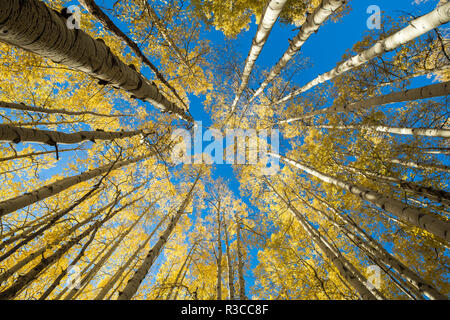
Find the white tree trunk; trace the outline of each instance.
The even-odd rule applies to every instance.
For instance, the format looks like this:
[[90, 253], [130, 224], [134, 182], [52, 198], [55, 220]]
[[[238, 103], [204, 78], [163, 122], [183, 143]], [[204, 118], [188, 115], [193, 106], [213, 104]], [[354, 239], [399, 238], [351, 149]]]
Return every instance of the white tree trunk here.
[[321, 129], [349, 130], [364, 130], [370, 132], [378, 132], [394, 134], [401, 135], [424, 136], [431, 137], [435, 137], [450, 138], [450, 129], [424, 128], [414, 128], [396, 127], [382, 126], [354, 125], [344, 125], [340, 126], [326, 125], [311, 125], [306, 127]]
[[260, 86], [255, 92], [249, 102], [250, 103], [263, 92], [263, 91], [269, 84], [282, 70], [293, 57], [299, 52], [301, 48], [311, 35], [317, 32], [320, 26], [347, 1], [345, 0], [323, 0], [313, 13], [307, 15], [306, 21], [305, 21], [297, 35], [292, 40], [289, 47], [277, 63], [272, 69], [269, 74]]
[[448, 173], [450, 173], [450, 166], [443, 165], [437, 164], [432, 164], [418, 163], [413, 161], [409, 161], [396, 159], [389, 159], [388, 162], [406, 167], [424, 170], [437, 171]]
[[406, 43], [444, 24], [450, 21], [450, 3], [447, 3], [420, 17], [412, 21], [404, 28], [383, 40], [379, 41], [372, 47], [340, 64], [330, 71], [324, 74], [320, 75], [309, 83], [281, 99], [272, 104], [277, 105], [283, 103], [316, 86], [343, 74], [344, 73], [360, 66], [371, 60], [397, 48]]
[[123, 138], [136, 136], [144, 133], [145, 132], [140, 130], [132, 131], [111, 132], [99, 131], [83, 131], [71, 133], [67, 133], [55, 131], [44, 130], [25, 128], [2, 124], [0, 124], [0, 142], [12, 142], [16, 143], [23, 142], [33, 142], [45, 144], [53, 146], [57, 144], [76, 144], [84, 141], [107, 140], [121, 139]]
[[157, 225], [153, 230], [149, 236], [143, 241], [135, 251], [119, 269], [115, 273], [102, 288], [101, 292], [93, 300], [103, 300], [106, 295], [113, 287], [117, 281], [123, 274], [126, 269], [130, 266], [133, 261], [145, 247], [150, 241], [153, 236], [156, 232], [161, 226], [167, 218], [167, 214], [163, 219], [161, 219]]
[[372, 286], [370, 291], [367, 280], [346, 258], [345, 258], [335, 246], [319, 233], [294, 206], [292, 206], [290, 202], [280, 195], [276, 189], [269, 183], [268, 183], [271, 188], [289, 209], [311, 239], [320, 249], [336, 268], [341, 276], [356, 290], [362, 299], [367, 300], [385, 299], [383, 295], [378, 290]]
[[118, 300], [130, 300], [136, 293], [147, 274], [154, 262], [158, 257], [162, 250], [165, 244], [175, 228], [179, 220], [192, 199], [193, 192], [196, 185], [200, 178], [201, 172], [199, 172], [196, 179], [192, 185], [188, 193], [182, 203], [180, 207], [175, 215], [172, 219], [168, 226], [157, 242], [148, 253], [141, 265], [128, 282], [124, 289], [118, 296]]
[[72, 111], [65, 109], [53, 109], [41, 107], [31, 106], [26, 105], [22, 103], [15, 103], [0, 101], [0, 107], [3, 108], [19, 110], [34, 112], [50, 114], [55, 114], [78, 115], [91, 115], [101, 117], [130, 117], [134, 115], [118, 114], [106, 114], [98, 113], [90, 111]]
[[0, 217], [20, 209], [57, 194], [77, 184], [94, 178], [108, 171], [109, 169], [114, 170], [142, 160], [147, 158], [152, 155], [144, 155], [146, 156], [141, 156], [134, 159], [122, 161], [115, 163], [111, 169], [111, 165], [112, 164], [105, 165], [98, 168], [87, 171], [78, 175], [64, 178], [32, 191], [16, 197], [5, 200], [0, 202]]
[[114, 34], [120, 39], [126, 43], [133, 51], [140, 60], [144, 63], [153, 71], [156, 76], [175, 96], [182, 104], [186, 107], [185, 103], [178, 94], [176, 90], [169, 83], [154, 65], [150, 61], [143, 53], [137, 44], [133, 41], [123, 32], [117, 27], [114, 23], [97, 5], [94, 0], [80, 0], [80, 3], [94, 16], [101, 22], [103, 26]]
[[269, 153], [274, 157], [276, 157], [289, 164], [304, 171], [313, 176], [327, 183], [333, 184], [361, 198], [394, 215], [403, 221], [427, 231], [442, 239], [447, 242], [450, 242], [450, 223], [446, 221], [436, 218], [422, 211], [418, 208], [407, 205], [400, 201], [380, 194], [364, 187], [358, 186], [324, 174], [316, 170], [298, 162], [277, 154]]
[[349, 104], [333, 106], [319, 110], [313, 111], [300, 116], [280, 121], [276, 124], [284, 124], [293, 122], [313, 117], [317, 115], [329, 114], [333, 114], [341, 112], [346, 112], [371, 108], [372, 107], [385, 105], [394, 103], [419, 100], [428, 98], [445, 96], [450, 94], [450, 81], [447, 82], [434, 84], [422, 87], [388, 94], [374, 97]]
[[69, 29], [66, 19], [55, 11], [47, 7], [43, 2], [36, 0], [3, 0], [0, 9], [0, 40], [7, 43], [50, 59], [56, 63], [64, 65], [72, 69], [86, 73], [93, 77], [98, 79], [105, 83], [124, 90], [132, 94], [136, 98], [149, 102], [162, 111], [174, 113], [186, 121], [193, 122], [192, 117], [161, 94], [156, 86], [152, 84], [133, 68], [125, 64], [116, 56], [109, 49], [102, 40], [95, 40], [83, 31], [75, 29]]
[[241, 84], [237, 91], [231, 107], [231, 113], [234, 113], [238, 102], [249, 81], [250, 75], [255, 63], [265, 44], [274, 25], [287, 1], [288, 0], [269, 0], [264, 11], [255, 36], [253, 39], [251, 48], [246, 60], [241, 79]]

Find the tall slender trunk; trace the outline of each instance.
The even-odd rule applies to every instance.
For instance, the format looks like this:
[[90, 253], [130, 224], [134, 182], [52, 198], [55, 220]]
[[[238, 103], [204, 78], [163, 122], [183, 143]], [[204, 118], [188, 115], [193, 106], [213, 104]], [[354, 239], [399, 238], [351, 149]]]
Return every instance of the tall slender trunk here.
[[402, 220], [410, 224], [425, 230], [448, 242], [450, 241], [450, 225], [448, 222], [422, 212], [419, 208], [409, 206], [400, 201], [380, 194], [364, 187], [358, 186], [324, 174], [303, 164], [280, 155], [271, 153], [272, 156], [279, 158], [286, 163], [298, 168], [319, 179], [327, 183], [333, 184], [369, 202], [386, 211], [391, 213]]
[[447, 82], [439, 83], [393, 93], [373, 97], [363, 100], [347, 104], [333, 106], [326, 108], [309, 112], [300, 116], [279, 121], [277, 124], [284, 124], [293, 122], [313, 117], [317, 115], [331, 114], [366, 109], [377, 106], [381, 106], [394, 103], [419, 100], [428, 98], [445, 96], [450, 93], [450, 81]]
[[438, 27], [450, 21], [450, 3], [447, 3], [431, 11], [431, 12], [409, 22], [408, 26], [388, 37], [383, 40], [378, 41], [375, 45], [361, 53], [339, 64], [332, 70], [319, 76], [307, 84], [281, 99], [272, 104], [277, 105], [283, 103], [316, 86], [338, 77], [344, 73], [360, 66], [375, 58], [379, 57], [388, 52], [393, 50]]
[[53, 109], [41, 107], [33, 106], [26, 105], [22, 103], [14, 103], [10, 102], [0, 101], [0, 108], [4, 108], [11, 109], [49, 114], [54, 114], [77, 115], [91, 115], [101, 117], [131, 117], [134, 115], [120, 114], [104, 114], [91, 111], [73, 111], [65, 109]]
[[245, 300], [247, 299], [246, 294], [245, 284], [244, 271], [244, 262], [242, 250], [241, 231], [241, 219], [235, 212], [236, 234], [237, 251], [238, 261], [238, 267], [239, 289], [239, 296], [240, 300]]
[[152, 248], [148, 253], [141, 265], [128, 282], [124, 289], [118, 296], [118, 300], [130, 300], [136, 293], [139, 288], [141, 283], [146, 276], [149, 270], [161, 252], [165, 244], [172, 233], [185, 210], [189, 204], [192, 198], [193, 192], [197, 183], [199, 180], [202, 172], [200, 170], [187, 195], [183, 201], [179, 209], [158, 241]]
[[[341, 214], [325, 200], [311, 192], [310, 194], [332, 212], [336, 218], [337, 217], [344, 223], [342, 224], [337, 222], [335, 218], [333, 218], [322, 210], [316, 208], [306, 201], [302, 200], [304, 204], [320, 213], [327, 220], [339, 229], [361, 249], [367, 252], [374, 261], [387, 265], [386, 271], [390, 271], [392, 269], [398, 272], [398, 275], [392, 275], [410, 290], [420, 297], [424, 295], [431, 299], [448, 299], [417, 274], [402, 263], [385, 249], [382, 245], [368, 234], [360, 227], [346, 214]], [[406, 279], [406, 282], [402, 279]]]
[[365, 177], [381, 183], [389, 184], [393, 183], [398, 185], [402, 190], [409, 192], [421, 197], [425, 197], [429, 199], [443, 204], [450, 207], [450, 193], [444, 190], [426, 186], [419, 185], [416, 183], [392, 177], [386, 176], [376, 173], [369, 171], [351, 167], [343, 166], [347, 170], [357, 173]]
[[394, 127], [378, 125], [370, 126], [372, 125], [336, 125], [338, 126], [330, 125], [309, 125], [305, 126], [319, 129], [348, 130], [364, 130], [370, 132], [377, 132], [395, 134], [399, 135], [403, 135], [422, 136], [435, 137], [450, 138], [450, 129], [426, 128], [418, 128], [398, 127]]
[[103, 26], [114, 34], [120, 39], [126, 43], [133, 51], [139, 59], [149, 67], [160, 81], [167, 87], [182, 104], [186, 107], [184, 102], [173, 87], [169, 83], [154, 65], [150, 61], [143, 53], [137, 44], [128, 37], [125, 33], [121, 31], [107, 15], [97, 5], [94, 0], [81, 0], [80, 3], [88, 10], [90, 14], [94, 16], [101, 22]]
[[268, 184], [281, 201], [286, 205], [305, 231], [313, 241], [333, 264], [341, 275], [358, 293], [362, 299], [367, 300], [385, 299], [383, 295], [378, 290], [372, 286], [368, 286], [367, 279], [342, 255], [339, 250], [313, 227], [311, 225], [301, 213], [287, 200], [266, 180]]
[[39, 300], [45, 300], [53, 291], [60, 283], [62, 279], [66, 276], [71, 267], [75, 266], [82, 257], [84, 256], [85, 252], [94, 239], [96, 234], [98, 230], [98, 228], [96, 228], [91, 234], [90, 238], [85, 243], [80, 251], [77, 255], [66, 268], [64, 268], [54, 281], [52, 283], [39, 298]]
[[0, 202], [0, 217], [23, 208], [57, 194], [73, 186], [96, 177], [110, 170], [113, 170], [135, 163], [147, 158], [154, 153], [131, 159], [117, 162], [113, 164], [111, 169], [111, 164], [104, 165], [98, 168], [90, 170], [74, 176], [64, 178], [32, 191], [16, 197], [5, 200]]
[[124, 272], [131, 264], [150, 241], [153, 236], [156, 232], [166, 220], [168, 216], [167, 215], [162, 219], [161, 219], [157, 225], [144, 241], [127, 260], [115, 273], [108, 281], [103, 287], [99, 294], [93, 300], [102, 300], [106, 295], [113, 287], [117, 281], [123, 274]]
[[222, 254], [223, 256], [222, 249], [222, 244], [221, 225], [220, 204], [219, 202], [219, 205], [217, 209], [217, 252], [218, 250], [216, 257], [217, 275], [216, 286], [216, 299], [218, 300], [222, 300]]
[[[191, 258], [192, 254], [194, 251], [198, 243], [196, 241], [189, 251], [186, 257], [176, 276], [175, 280], [173, 284], [170, 288], [169, 292], [167, 295], [166, 300], [169, 300], [171, 297], [174, 289], [176, 285], [178, 285], [179, 280], [182, 275], [184, 270], [188, 264], [188, 262]], [[174, 300], [176, 299], [175, 297]]]
[[9, 287], [5, 290], [0, 293], [0, 300], [9, 299], [14, 298], [19, 291], [35, 280], [38, 275], [46, 268], [51, 266], [55, 263], [76, 244], [90, 234], [94, 230], [100, 227], [114, 216], [114, 214], [110, 214], [112, 215], [107, 216], [101, 220], [94, 223], [84, 231], [80, 234], [71, 239], [61, 246], [53, 253], [49, 257], [44, 257], [39, 263], [26, 273], [20, 277]]
[[[155, 201], [149, 205], [129, 228], [119, 236], [115, 243], [105, 254], [94, 266], [81, 280], [80, 284], [83, 286], [88, 284], [94, 277], [97, 273], [103, 266], [117, 249], [122, 242], [135, 227], [149, 211], [154, 205], [157, 202]], [[64, 298], [64, 300], [70, 300], [78, 295], [82, 291], [77, 288], [73, 288]]]
[[228, 274], [229, 300], [234, 300], [235, 298], [234, 278], [233, 261], [231, 254], [230, 247], [229, 238], [229, 234], [226, 220], [226, 216], [224, 212], [223, 217], [223, 226], [225, 237], [226, 252], [227, 258]]
[[437, 171], [443, 172], [450, 173], [450, 166], [443, 165], [437, 164], [432, 164], [420, 163], [413, 161], [404, 160], [396, 159], [389, 159], [388, 162], [406, 167], [424, 170]]
[[80, 29], [69, 29], [67, 20], [60, 14], [46, 6], [43, 2], [36, 0], [3, 0], [0, 9], [0, 40], [7, 43], [50, 59], [56, 63], [62, 64], [72, 69], [86, 73], [106, 84], [110, 84], [114, 87], [122, 89], [130, 93], [136, 98], [149, 102], [162, 111], [176, 113], [180, 118], [190, 122], [194, 121], [189, 115], [161, 94], [156, 86], [152, 84], [133, 68], [125, 64], [115, 55], [111, 51], [102, 40], [95, 40]]
[[231, 113], [234, 113], [238, 102], [249, 81], [250, 75], [255, 63], [265, 44], [273, 27], [279, 16], [287, 0], [269, 0], [264, 10], [254, 38], [253, 39], [250, 51], [246, 59], [244, 69], [242, 74], [240, 87], [238, 89], [231, 107]]
[[313, 13], [308, 13], [306, 20], [301, 27], [299, 32], [290, 42], [289, 47], [277, 63], [272, 69], [269, 74], [260, 86], [255, 92], [249, 102], [252, 103], [256, 97], [258, 97], [274, 78], [278, 75], [291, 59], [299, 52], [301, 48], [311, 35], [317, 32], [321, 25], [335, 12], [343, 5], [345, 4], [346, 0], [323, 0]]
[[116, 132], [94, 131], [83, 131], [71, 133], [67, 133], [55, 131], [33, 129], [0, 124], [0, 141], [17, 143], [22, 142], [33, 142], [45, 144], [53, 146], [57, 144], [72, 144], [79, 143], [84, 141], [107, 140], [121, 139], [123, 138], [136, 136], [145, 133], [140, 130], [125, 132], [127, 131]]

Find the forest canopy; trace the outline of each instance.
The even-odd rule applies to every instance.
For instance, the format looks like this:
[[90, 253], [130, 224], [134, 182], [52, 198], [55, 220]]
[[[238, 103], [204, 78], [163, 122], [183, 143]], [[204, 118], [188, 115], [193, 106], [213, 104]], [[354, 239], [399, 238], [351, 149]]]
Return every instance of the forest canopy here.
[[0, 300], [263, 300], [445, 300], [449, 298], [450, 192], [450, 126], [449, 115], [450, 71], [450, 1], [378, 0], [378, 5], [346, 0], [78, 0], [0, 0]]

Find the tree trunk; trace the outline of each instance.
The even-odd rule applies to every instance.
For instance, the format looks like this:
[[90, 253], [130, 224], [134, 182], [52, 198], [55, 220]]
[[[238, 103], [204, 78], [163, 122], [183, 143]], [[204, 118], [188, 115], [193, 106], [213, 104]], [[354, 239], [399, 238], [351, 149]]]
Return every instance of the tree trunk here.
[[133, 51], [139, 59], [149, 67], [160, 81], [166, 86], [185, 107], [187, 107], [177, 92], [169, 83], [159, 71], [142, 52], [137, 44], [133, 41], [123, 32], [117, 27], [114, 23], [97, 5], [94, 0], [81, 0], [80, 3], [88, 10], [90, 14], [96, 17], [102, 24], [105, 28], [114, 34], [120, 39], [126, 43]]
[[306, 232], [311, 238], [311, 239], [320, 249], [333, 264], [339, 272], [342, 277], [356, 290], [362, 299], [367, 300], [385, 299], [381, 293], [372, 286], [370, 291], [367, 285], [367, 280], [340, 252], [335, 246], [326, 239], [313, 227], [310, 224], [296, 208], [290, 204], [288, 200], [284, 199], [269, 182], [266, 182], [288, 208]]
[[53, 109], [41, 107], [31, 106], [26, 105], [22, 103], [15, 103], [0, 101], [0, 107], [3, 108], [18, 110], [33, 112], [51, 114], [79, 115], [91, 115], [101, 117], [109, 117], [113, 118], [118, 117], [131, 117], [134, 115], [118, 114], [103, 114], [90, 111], [72, 111], [64, 109]]
[[228, 230], [225, 213], [223, 215], [223, 227], [225, 236], [226, 254], [227, 256], [228, 274], [229, 298], [230, 300], [234, 300], [235, 298], [234, 278], [233, 261], [230, 250], [229, 235]]
[[239, 288], [239, 294], [240, 300], [247, 300], [245, 288], [244, 267], [241, 238], [241, 222], [240, 218], [238, 218], [237, 214], [235, 214], [236, 226], [236, 238], [237, 246], [238, 266]]
[[385, 105], [394, 103], [419, 100], [428, 98], [445, 96], [450, 93], [450, 81], [447, 82], [434, 84], [422, 87], [388, 94], [374, 97], [359, 101], [343, 105], [339, 105], [310, 112], [297, 117], [280, 121], [276, 124], [284, 124], [293, 122], [313, 117], [317, 115], [332, 114], [357, 110], [368, 109], [372, 107]]
[[126, 269], [130, 266], [132, 262], [139, 254], [145, 247], [150, 241], [153, 236], [156, 232], [161, 226], [167, 218], [167, 214], [163, 219], [161, 219], [157, 225], [151, 233], [129, 258], [127, 260], [124, 265], [121, 266], [109, 280], [104, 286], [101, 291], [93, 300], [102, 300], [106, 295], [113, 287], [117, 281], [123, 274]]
[[117, 132], [93, 131], [83, 131], [72, 133], [68, 133], [53, 131], [26, 128], [0, 124], [0, 141], [17, 143], [22, 142], [35, 142], [54, 146], [58, 144], [73, 144], [85, 141], [106, 140], [123, 139], [121, 138], [131, 137], [142, 134], [144, 133], [141, 130], [125, 132], [127, 131]]
[[328, 72], [319, 76], [304, 86], [272, 104], [277, 105], [283, 103], [316, 86], [339, 76], [344, 73], [360, 66], [375, 58], [379, 57], [424, 34], [450, 21], [450, 3], [447, 3], [420, 17], [412, 21], [404, 28], [383, 40], [378, 41], [374, 46], [336, 66], [335, 68]]
[[305, 127], [310, 127], [319, 129], [350, 130], [364, 130], [370, 132], [378, 132], [402, 135], [422, 136], [435, 137], [450, 138], [450, 129], [424, 128], [393, 127], [378, 125], [380, 126], [358, 125], [340, 125], [336, 126], [330, 125], [309, 125]]
[[238, 102], [249, 81], [250, 75], [255, 63], [265, 44], [273, 27], [279, 16], [287, 0], [269, 0], [264, 10], [255, 36], [253, 39], [251, 48], [246, 60], [241, 79], [241, 84], [237, 91], [231, 107], [231, 113], [234, 113]]
[[249, 102], [252, 103], [256, 97], [260, 95], [269, 84], [282, 70], [293, 57], [299, 52], [301, 48], [311, 35], [317, 32], [321, 25], [335, 12], [347, 1], [345, 0], [323, 0], [313, 13], [308, 14], [306, 19], [297, 35], [292, 40], [289, 47], [277, 63], [272, 69], [269, 74], [260, 86], [255, 92]]
[[123, 291], [118, 295], [118, 300], [130, 300], [135, 294], [139, 288], [141, 283], [146, 276], [149, 270], [161, 252], [165, 244], [175, 228], [178, 222], [191, 200], [195, 186], [199, 180], [201, 175], [201, 170], [197, 176], [197, 177], [174, 217], [172, 219], [167, 228], [161, 236], [157, 243], [156, 243], [148, 253], [141, 265], [128, 282]]
[[87, 34], [81, 30], [68, 28], [68, 21], [60, 14], [46, 6], [43, 2], [36, 0], [3, 0], [0, 9], [0, 40], [7, 43], [50, 59], [56, 63], [62, 64], [72, 69], [86, 73], [106, 84], [110, 84], [114, 87], [123, 89], [139, 99], [149, 102], [162, 111], [176, 113], [180, 118], [190, 122], [194, 121], [186, 112], [165, 98], [159, 91], [157, 87], [151, 84], [139, 73], [130, 66], [128, 66], [112, 53], [102, 40], [95, 40]]
[[111, 164], [101, 166], [101, 167], [87, 171], [78, 175], [64, 178], [37, 189], [31, 192], [28, 192], [20, 196], [8, 199], [0, 202], [0, 217], [23, 208], [57, 194], [73, 186], [96, 177], [108, 171], [117, 169], [142, 160], [148, 158], [151, 154], [128, 160], [120, 161], [113, 164], [111, 169]]
[[405, 204], [398, 200], [387, 197], [364, 187], [358, 186], [324, 174], [298, 162], [277, 154], [269, 153], [273, 156], [279, 158], [283, 161], [306, 172], [311, 175], [327, 183], [333, 184], [369, 202], [386, 211], [391, 213], [402, 220], [412, 225], [427, 231], [436, 236], [448, 242], [450, 241], [450, 224], [446, 221], [434, 217], [423, 212], [418, 208], [412, 207]]

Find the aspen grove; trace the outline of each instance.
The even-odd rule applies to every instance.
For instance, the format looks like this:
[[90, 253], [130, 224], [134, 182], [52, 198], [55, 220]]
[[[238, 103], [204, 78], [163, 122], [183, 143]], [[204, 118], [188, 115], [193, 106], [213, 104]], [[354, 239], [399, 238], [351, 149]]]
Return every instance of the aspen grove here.
[[[357, 0], [76, 0], [0, 0], [0, 299], [69, 300], [277, 300], [445, 300], [449, 298], [450, 244], [450, 1], [378, 1], [373, 13]], [[231, 130], [235, 133], [231, 144], [222, 142]], [[200, 134], [202, 149], [190, 142]]]

